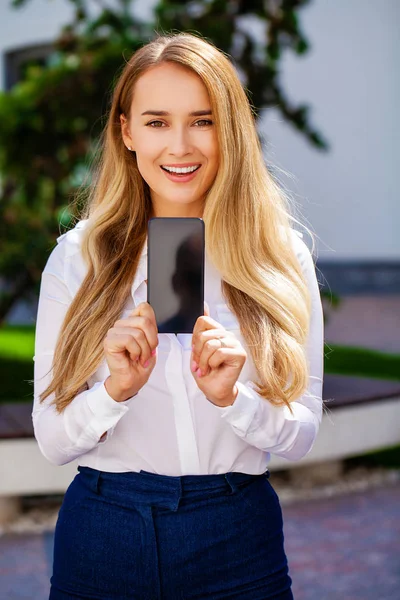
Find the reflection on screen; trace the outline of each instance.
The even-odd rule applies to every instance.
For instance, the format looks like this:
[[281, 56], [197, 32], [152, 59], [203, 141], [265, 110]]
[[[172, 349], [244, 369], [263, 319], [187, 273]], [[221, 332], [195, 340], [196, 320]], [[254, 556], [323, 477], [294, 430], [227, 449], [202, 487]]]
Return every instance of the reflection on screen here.
[[172, 218], [170, 219], [153, 219], [151, 223], [151, 232], [149, 236], [149, 266], [148, 281], [149, 301], [155, 311], [159, 333], [191, 333], [198, 317], [204, 313], [204, 298], [203, 287], [204, 265], [204, 226], [201, 219]]

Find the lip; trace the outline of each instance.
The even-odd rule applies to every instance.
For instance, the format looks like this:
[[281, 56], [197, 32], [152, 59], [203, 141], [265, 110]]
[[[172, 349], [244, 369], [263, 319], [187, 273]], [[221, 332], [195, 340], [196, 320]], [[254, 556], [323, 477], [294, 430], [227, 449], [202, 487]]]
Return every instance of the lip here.
[[[174, 173], [170, 173], [166, 171], [160, 166], [160, 169], [165, 176], [171, 181], [178, 183], [184, 183], [193, 180], [201, 169], [202, 165], [197, 169], [193, 172], [186, 175], [178, 175]], [[197, 166], [199, 163], [188, 165], [180, 165], [181, 167], [186, 166]], [[162, 165], [165, 166], [176, 166], [174, 165]]]

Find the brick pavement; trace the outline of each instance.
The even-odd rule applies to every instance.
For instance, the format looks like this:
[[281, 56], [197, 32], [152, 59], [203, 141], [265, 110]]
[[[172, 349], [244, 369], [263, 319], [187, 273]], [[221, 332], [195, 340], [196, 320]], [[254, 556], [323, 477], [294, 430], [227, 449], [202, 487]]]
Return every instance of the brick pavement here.
[[[299, 502], [283, 506], [285, 541], [295, 600], [400, 600], [400, 483], [379, 488], [323, 499]], [[48, 592], [53, 538], [52, 533], [40, 534], [17, 534], [0, 536], [0, 600], [46, 600]]]
[[334, 498], [297, 503], [283, 507], [285, 527], [285, 546], [292, 578], [295, 600], [400, 600], [400, 484], [392, 486], [338, 496]]
[[400, 353], [400, 338], [398, 334], [400, 327], [400, 295], [362, 295], [354, 296], [342, 295], [340, 306], [330, 311], [329, 303], [325, 312], [330, 314], [325, 325], [324, 338], [329, 343], [364, 347], [387, 352]]

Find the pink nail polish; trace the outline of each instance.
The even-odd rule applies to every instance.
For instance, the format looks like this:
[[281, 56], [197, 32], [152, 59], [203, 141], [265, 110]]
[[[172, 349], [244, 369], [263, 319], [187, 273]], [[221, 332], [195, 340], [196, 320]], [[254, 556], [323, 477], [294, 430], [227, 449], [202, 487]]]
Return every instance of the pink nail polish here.
[[197, 369], [196, 373], [198, 377], [201, 377], [202, 376], [202, 372], [200, 368], [198, 369]]
[[147, 368], [149, 364], [149, 361], [146, 361], [143, 365], [144, 368]]
[[191, 364], [191, 371], [194, 372], [197, 370], [198, 366], [196, 362], [194, 361], [192, 361]]
[[156, 354], [156, 349], [154, 349], [151, 353], [152, 356], [155, 356]]

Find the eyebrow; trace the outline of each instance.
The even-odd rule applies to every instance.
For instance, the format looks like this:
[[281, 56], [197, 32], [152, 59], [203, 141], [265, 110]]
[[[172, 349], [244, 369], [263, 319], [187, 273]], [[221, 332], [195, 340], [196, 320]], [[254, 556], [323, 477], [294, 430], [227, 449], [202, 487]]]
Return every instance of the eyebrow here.
[[[142, 116], [146, 115], [161, 116], [170, 116], [171, 113], [167, 112], [168, 111], [152, 110], [148, 110], [144, 112], [143, 111]], [[194, 111], [190, 113], [189, 112], [189, 116], [203, 116], [212, 115], [212, 112], [209, 108], [205, 110]]]

